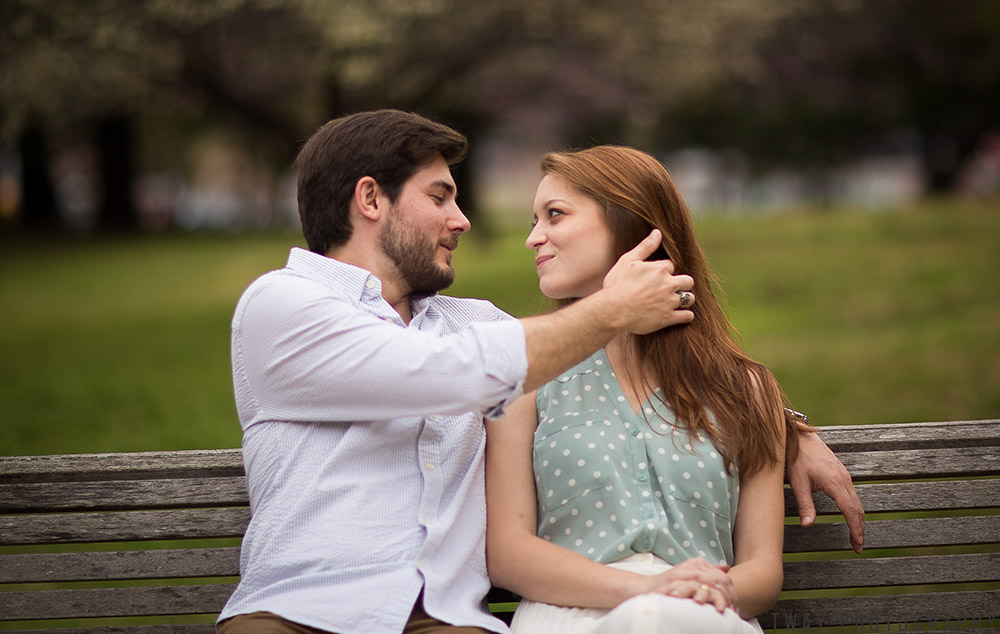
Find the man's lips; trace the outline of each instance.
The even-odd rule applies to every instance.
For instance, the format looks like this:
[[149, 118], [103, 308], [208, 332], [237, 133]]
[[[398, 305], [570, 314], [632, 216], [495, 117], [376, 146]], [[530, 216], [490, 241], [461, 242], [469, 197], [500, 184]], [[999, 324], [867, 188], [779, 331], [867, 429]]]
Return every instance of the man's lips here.
[[535, 262], [536, 268], [540, 266], [544, 263], [552, 259], [555, 256], [549, 255], [541, 255], [536, 257]]

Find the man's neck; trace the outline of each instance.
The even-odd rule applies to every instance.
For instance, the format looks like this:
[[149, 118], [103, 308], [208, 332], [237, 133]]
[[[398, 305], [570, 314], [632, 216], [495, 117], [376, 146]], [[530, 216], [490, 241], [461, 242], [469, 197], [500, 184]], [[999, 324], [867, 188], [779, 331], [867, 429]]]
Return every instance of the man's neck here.
[[408, 325], [412, 319], [412, 309], [409, 296], [405, 296], [399, 301], [394, 303], [387, 298], [383, 292], [383, 296], [392, 307], [401, 317], [404, 323]]
[[371, 249], [354, 249], [350, 241], [347, 245], [329, 250], [326, 256], [366, 270], [379, 279], [382, 287], [381, 291], [384, 299], [401, 317], [405, 324], [409, 324], [412, 318], [412, 313], [410, 292], [401, 281], [397, 271], [380, 259], [373, 257]]

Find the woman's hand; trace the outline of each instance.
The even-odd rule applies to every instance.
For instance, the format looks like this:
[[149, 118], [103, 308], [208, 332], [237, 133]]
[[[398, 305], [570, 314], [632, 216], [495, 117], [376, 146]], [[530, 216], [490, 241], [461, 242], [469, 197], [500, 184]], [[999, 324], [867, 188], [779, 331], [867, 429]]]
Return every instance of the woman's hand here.
[[738, 611], [738, 593], [728, 573], [730, 567], [726, 564], [714, 565], [701, 557], [689, 559], [665, 572], [650, 578], [650, 592], [656, 592], [675, 597], [692, 599], [698, 603], [712, 605], [721, 613], [728, 607]]

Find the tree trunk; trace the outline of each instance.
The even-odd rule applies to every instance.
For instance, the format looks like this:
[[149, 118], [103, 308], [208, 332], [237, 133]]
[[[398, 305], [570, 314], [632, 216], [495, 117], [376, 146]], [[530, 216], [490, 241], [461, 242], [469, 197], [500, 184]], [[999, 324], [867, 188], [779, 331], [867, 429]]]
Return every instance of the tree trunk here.
[[32, 231], [49, 231], [61, 228], [61, 223], [56, 196], [49, 166], [50, 154], [45, 132], [39, 124], [31, 124], [23, 133], [20, 139], [19, 146], [21, 161], [21, 196], [18, 223], [20, 227]]
[[130, 115], [109, 115], [98, 122], [96, 128], [96, 145], [99, 157], [102, 202], [99, 208], [98, 231], [105, 232], [135, 231], [139, 228], [138, 213], [133, 196], [135, 177], [135, 144], [134, 121]]

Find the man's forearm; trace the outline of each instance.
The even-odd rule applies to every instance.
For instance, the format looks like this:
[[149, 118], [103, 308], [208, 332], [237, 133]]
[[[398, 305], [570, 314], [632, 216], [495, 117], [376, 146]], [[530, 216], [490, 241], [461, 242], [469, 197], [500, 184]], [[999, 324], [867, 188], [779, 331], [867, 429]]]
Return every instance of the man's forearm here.
[[606, 345], [612, 338], [623, 331], [624, 324], [615, 318], [615, 312], [605, 296], [599, 292], [552, 313], [521, 319], [525, 332], [528, 369], [524, 385], [524, 392], [535, 390]]

